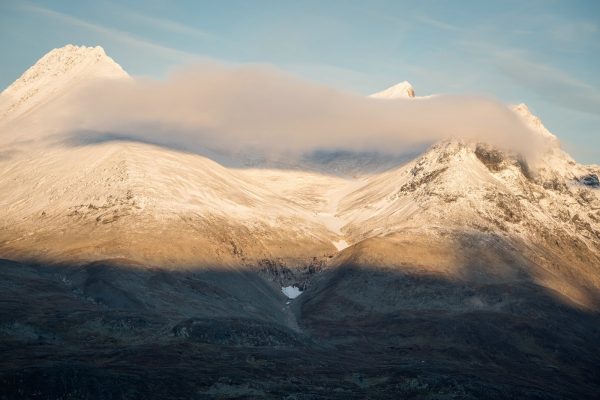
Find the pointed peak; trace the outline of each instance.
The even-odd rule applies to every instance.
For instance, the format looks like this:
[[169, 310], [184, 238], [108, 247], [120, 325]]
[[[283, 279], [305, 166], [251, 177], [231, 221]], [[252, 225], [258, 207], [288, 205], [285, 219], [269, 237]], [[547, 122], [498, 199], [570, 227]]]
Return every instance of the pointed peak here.
[[56, 48], [47, 53], [45, 57], [50, 55], [65, 54], [86, 54], [91, 55], [106, 56], [104, 49], [100, 46], [91, 47], [85, 46], [81, 46], [70, 44], [68, 44], [60, 48]]
[[49, 101], [58, 93], [63, 93], [85, 82], [89, 82], [98, 79], [126, 79], [130, 76], [111, 58], [107, 55], [101, 46], [92, 47], [69, 45], [54, 49], [46, 54], [27, 70], [14, 82], [10, 86], [0, 93], [2, 100], [2, 106], [0, 110], [0, 120], [6, 119], [9, 115], [13, 118], [23, 113], [28, 109], [38, 104]]
[[375, 93], [369, 96], [373, 98], [391, 99], [402, 98], [415, 98], [415, 92], [413, 86], [407, 81], [403, 81], [391, 87], [380, 92]]
[[524, 102], [519, 104], [510, 106], [513, 111], [520, 116], [529, 127], [543, 136], [552, 139], [556, 139], [556, 136], [549, 131], [543, 124], [540, 119], [531, 112], [528, 106]]
[[125, 71], [111, 58], [109, 57], [101, 46], [89, 47], [69, 44], [63, 47], [54, 49], [50, 51], [37, 61], [30, 69], [36, 71], [42, 69], [48, 72], [55, 73], [62, 73], [79, 69], [81, 66], [102, 72], [100, 75], [106, 75], [110, 70], [115, 77], [126, 75]]
[[101, 46], [92, 47], [69, 45], [53, 49], [41, 58], [10, 86], [3, 93], [15, 95], [24, 88], [35, 86], [46, 86], [61, 80], [93, 78], [123, 78], [129, 75], [111, 58], [107, 55]]
[[511, 108], [520, 115], [525, 116], [527, 116], [532, 115], [532, 114], [528, 107], [525, 103], [519, 103], [521, 104], [512, 105]]

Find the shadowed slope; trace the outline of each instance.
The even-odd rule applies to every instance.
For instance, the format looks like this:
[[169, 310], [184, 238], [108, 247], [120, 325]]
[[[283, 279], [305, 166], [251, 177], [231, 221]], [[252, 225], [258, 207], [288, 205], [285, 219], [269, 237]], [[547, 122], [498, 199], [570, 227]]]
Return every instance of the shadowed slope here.
[[426, 399], [477, 398], [570, 399], [594, 397], [600, 387], [600, 378], [595, 367], [600, 360], [596, 344], [600, 339], [598, 315], [565, 302], [563, 297], [531, 282], [526, 275], [496, 279], [471, 273], [465, 265], [462, 277], [452, 278], [431, 272], [427, 258], [421, 266], [408, 262], [404, 269], [343, 264], [324, 273], [290, 305], [266, 277], [253, 271], [193, 271], [150, 269], [123, 260], [80, 266], [31, 266], [5, 261], [1, 264], [0, 323], [0, 395], [6, 398], [56, 398], [74, 396], [81, 399], [174, 398], [280, 398], [288, 396], [311, 399], [388, 398], [396, 396]]

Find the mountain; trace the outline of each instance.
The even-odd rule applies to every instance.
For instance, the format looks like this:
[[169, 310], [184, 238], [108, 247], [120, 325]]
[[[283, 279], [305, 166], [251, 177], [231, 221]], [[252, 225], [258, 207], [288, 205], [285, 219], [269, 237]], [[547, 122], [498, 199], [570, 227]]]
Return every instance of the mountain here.
[[[67, 141], [50, 121], [56, 113], [65, 112], [59, 100], [90, 83], [133, 79], [101, 49], [69, 46], [49, 52], [0, 95], [0, 315], [0, 393], [8, 398], [46, 397], [111, 398], [189, 398], [191, 392], [202, 398], [391, 398], [592, 398], [600, 389], [598, 311], [600, 307], [600, 167], [579, 165], [523, 103], [509, 108], [549, 144], [535, 159], [482, 143], [455, 139], [435, 143], [419, 154], [401, 156], [321, 150], [297, 157], [226, 153], [211, 149], [199, 154], [114, 133], [97, 138], [80, 131]], [[414, 98], [414, 89], [407, 81], [371, 96], [380, 99]]]
[[399, 83], [384, 90], [370, 95], [369, 97], [383, 99], [411, 98], [415, 98], [415, 92], [413, 87], [408, 81], [404, 81]]
[[0, 94], [0, 121], [4, 123], [55, 99], [59, 96], [64, 95], [75, 87], [90, 81], [98, 79], [126, 79], [130, 77], [116, 62], [106, 55], [101, 47], [89, 47], [68, 45], [64, 47], [52, 50], [39, 60], [20, 77]]
[[[517, 279], [520, 275], [518, 270], [523, 269], [537, 281], [578, 302], [591, 306], [586, 293], [597, 290], [600, 261], [599, 197], [596, 189], [585, 184], [582, 179], [599, 175], [597, 169], [578, 166], [559, 149], [553, 149], [557, 154], [548, 154], [548, 163], [533, 170], [524, 160], [492, 149], [482, 144], [447, 142], [438, 144], [421, 156], [405, 165], [368, 179], [362, 187], [345, 197], [340, 204], [340, 216], [349, 223], [342, 229], [351, 243], [360, 243], [361, 250], [353, 256], [365, 263], [377, 262], [392, 265], [407, 262], [393, 246], [385, 252], [369, 250], [367, 243], [377, 237], [377, 243], [388, 240], [393, 244], [399, 239], [413, 241], [417, 238], [431, 244], [443, 239], [455, 251], [462, 251], [462, 246], [493, 246], [494, 251], [513, 254], [507, 263], [482, 259], [470, 265], [470, 275], [475, 272], [486, 279]], [[466, 261], [446, 256], [439, 261], [438, 272], [450, 272], [460, 275], [465, 271], [455, 270]]]

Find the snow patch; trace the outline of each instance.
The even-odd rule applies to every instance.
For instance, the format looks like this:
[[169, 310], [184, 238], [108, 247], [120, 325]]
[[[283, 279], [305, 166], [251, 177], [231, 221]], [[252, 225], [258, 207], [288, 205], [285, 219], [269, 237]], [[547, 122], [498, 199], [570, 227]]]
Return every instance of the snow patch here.
[[340, 240], [338, 241], [334, 241], [332, 242], [339, 252], [340, 251], [341, 251], [350, 246], [349, 245], [345, 240]]
[[284, 295], [288, 297], [290, 299], [294, 299], [298, 297], [298, 296], [302, 294], [302, 292], [299, 287], [293, 286], [288, 286], [286, 287], [282, 287], [281, 289]]
[[337, 234], [342, 234], [341, 229], [345, 224], [346, 226], [346, 221], [345, 221], [332, 213], [328, 212], [317, 212], [316, 215], [320, 222], [329, 230]]

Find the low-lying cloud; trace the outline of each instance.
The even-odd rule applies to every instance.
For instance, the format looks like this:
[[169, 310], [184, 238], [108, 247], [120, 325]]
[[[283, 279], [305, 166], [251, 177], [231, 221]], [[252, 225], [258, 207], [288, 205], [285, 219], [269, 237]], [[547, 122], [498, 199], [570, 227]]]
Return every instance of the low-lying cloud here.
[[268, 67], [243, 67], [235, 68], [212, 64], [207, 64], [181, 70], [164, 81], [137, 80], [104, 82], [87, 87], [68, 99], [68, 115], [61, 115], [61, 130], [106, 132], [153, 143], [166, 143], [194, 151], [200, 148], [225, 149], [235, 151], [258, 149], [265, 152], [306, 152], [318, 149], [338, 149], [354, 151], [375, 151], [387, 153], [405, 153], [440, 140], [455, 138], [486, 142], [495, 146], [527, 154], [540, 145], [540, 137], [529, 130], [516, 114], [500, 103], [486, 98], [462, 96], [437, 96], [420, 99], [381, 100], [346, 93], [300, 80]]

